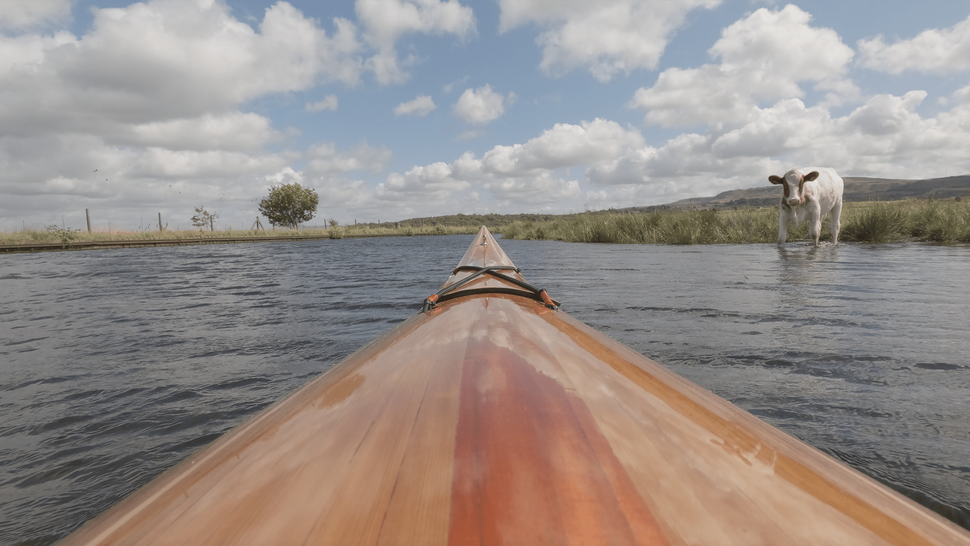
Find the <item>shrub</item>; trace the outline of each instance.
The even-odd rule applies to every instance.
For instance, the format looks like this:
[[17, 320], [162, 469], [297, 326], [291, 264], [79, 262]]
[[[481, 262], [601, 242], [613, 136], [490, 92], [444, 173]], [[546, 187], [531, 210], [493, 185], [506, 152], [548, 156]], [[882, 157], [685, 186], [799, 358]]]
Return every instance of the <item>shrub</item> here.
[[268, 196], [260, 201], [259, 210], [268, 220], [274, 226], [278, 225], [293, 228], [297, 228], [300, 224], [311, 220], [315, 214], [320, 201], [314, 189], [303, 187], [297, 183], [281, 184], [270, 187]]
[[215, 213], [211, 213], [205, 210], [203, 206], [194, 209], [196, 213], [191, 219], [193, 226], [197, 227], [201, 230], [208, 227], [210, 231], [214, 231], [214, 220], [219, 216]]
[[905, 232], [905, 218], [900, 208], [882, 203], [872, 203], [856, 216], [848, 218], [841, 231], [843, 240], [874, 243], [879, 244], [898, 239], [899, 235]]
[[46, 226], [46, 232], [55, 238], [60, 240], [60, 242], [67, 244], [72, 242], [77, 239], [77, 233], [81, 231], [80, 229], [71, 230], [70, 228], [62, 228], [56, 225]]

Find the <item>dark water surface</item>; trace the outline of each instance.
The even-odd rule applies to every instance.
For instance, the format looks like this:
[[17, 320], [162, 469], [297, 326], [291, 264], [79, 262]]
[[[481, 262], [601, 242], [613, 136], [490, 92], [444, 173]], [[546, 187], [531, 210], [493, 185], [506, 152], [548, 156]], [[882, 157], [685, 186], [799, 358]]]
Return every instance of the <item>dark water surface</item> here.
[[[51, 544], [200, 448], [415, 313], [424, 297], [438, 289], [471, 241], [471, 235], [133, 249], [0, 256], [0, 544]], [[563, 310], [745, 409], [970, 528], [970, 248], [910, 244], [871, 246], [740, 245], [683, 247], [590, 245], [502, 240], [502, 246], [529, 279], [563, 302]]]

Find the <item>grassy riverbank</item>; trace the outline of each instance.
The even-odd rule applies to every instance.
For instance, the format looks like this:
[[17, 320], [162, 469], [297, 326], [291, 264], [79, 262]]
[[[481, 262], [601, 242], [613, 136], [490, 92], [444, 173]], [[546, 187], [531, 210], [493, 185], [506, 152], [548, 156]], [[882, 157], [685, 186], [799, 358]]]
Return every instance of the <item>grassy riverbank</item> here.
[[131, 241], [131, 242], [173, 240], [197, 241], [202, 239], [253, 238], [325, 238], [337, 239], [363, 237], [428, 235], [475, 234], [480, 226], [449, 226], [441, 225], [413, 226], [385, 223], [383, 224], [362, 224], [358, 226], [343, 226], [326, 229], [302, 229], [298, 230], [280, 229], [263, 231], [231, 230], [202, 231], [194, 230], [137, 231], [88, 232], [54, 227], [43, 230], [26, 230], [9, 233], [0, 232], [0, 246], [39, 243], [57, 243], [68, 244], [88, 242]]
[[513, 222], [552, 220], [556, 215], [524, 214], [503, 215], [499, 214], [471, 215], [456, 214], [451, 215], [412, 219], [396, 222], [357, 223], [327, 228], [304, 228], [297, 230], [279, 228], [266, 231], [242, 230], [227, 230], [205, 231], [194, 230], [136, 231], [97, 231], [89, 233], [85, 230], [67, 229], [57, 226], [51, 226], [44, 230], [28, 229], [10, 233], [0, 232], [0, 246], [46, 243], [51, 244], [58, 243], [63, 244], [130, 241], [135, 242], [169, 241], [174, 240], [199, 241], [200, 239], [267, 238], [277, 239], [290, 237], [303, 239], [310, 238], [328, 238], [335, 239], [365, 237], [475, 234], [483, 224], [495, 233], [501, 233], [503, 228]]
[[[510, 223], [502, 232], [505, 238], [530, 240], [545, 239], [572, 242], [680, 244], [718, 244], [773, 243], [778, 239], [778, 211], [776, 207], [717, 210], [659, 211], [647, 213], [589, 213], [540, 221], [523, 221]], [[970, 199], [910, 200], [888, 202], [844, 203], [840, 241], [878, 243], [912, 241], [924, 241], [944, 243], [970, 243]], [[806, 239], [809, 229], [804, 223], [799, 229], [789, 230], [788, 241]], [[822, 239], [832, 239], [827, 221], [822, 222]]]
[[[0, 232], [0, 246], [45, 243], [71, 245], [75, 243], [131, 241], [191, 241], [243, 238], [328, 238], [337, 239], [363, 237], [474, 234], [482, 224], [507, 238], [532, 240], [545, 239], [572, 242], [608, 243], [711, 244], [774, 243], [777, 237], [778, 213], [776, 206], [756, 208], [688, 210], [667, 210], [625, 213], [605, 211], [566, 215], [494, 215], [482, 216], [460, 215], [375, 224], [363, 224], [320, 229], [252, 231], [238, 230], [210, 231], [187, 230], [177, 231], [92, 232], [62, 229], [53, 226], [47, 230], [26, 230], [9, 233]], [[888, 202], [854, 202], [844, 204], [840, 241], [881, 243], [908, 241], [924, 241], [948, 244], [970, 242], [970, 199], [910, 200]], [[789, 230], [789, 241], [807, 238], [808, 227]], [[822, 223], [822, 240], [831, 239], [827, 222]]]

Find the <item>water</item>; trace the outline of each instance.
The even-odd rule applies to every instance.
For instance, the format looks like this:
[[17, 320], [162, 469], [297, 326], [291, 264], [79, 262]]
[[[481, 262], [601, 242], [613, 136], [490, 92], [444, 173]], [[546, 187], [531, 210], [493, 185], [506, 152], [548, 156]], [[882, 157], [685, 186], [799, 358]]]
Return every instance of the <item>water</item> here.
[[[471, 241], [470, 235], [134, 249], [0, 256], [0, 544], [51, 544], [193, 452], [415, 313], [424, 297], [436, 291]], [[565, 311], [745, 409], [970, 528], [970, 288], [970, 248], [921, 245], [845, 245], [820, 247], [759, 245], [686, 247], [581, 245], [552, 242], [501, 241], [503, 247], [530, 280], [563, 302]]]

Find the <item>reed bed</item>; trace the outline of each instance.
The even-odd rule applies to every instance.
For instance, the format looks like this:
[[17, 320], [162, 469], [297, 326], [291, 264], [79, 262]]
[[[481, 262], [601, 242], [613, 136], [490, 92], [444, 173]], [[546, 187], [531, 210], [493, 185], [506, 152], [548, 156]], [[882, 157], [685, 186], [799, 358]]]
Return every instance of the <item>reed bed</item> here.
[[[502, 230], [504, 238], [532, 240], [546, 239], [571, 242], [673, 244], [720, 244], [775, 243], [778, 235], [778, 209], [773, 207], [726, 210], [711, 210], [661, 211], [646, 213], [589, 213], [543, 221], [515, 221]], [[840, 241], [878, 243], [921, 241], [949, 244], [970, 242], [970, 200], [910, 200], [890, 202], [845, 203], [841, 218]], [[788, 230], [788, 241], [807, 239], [809, 227], [804, 222], [800, 228]], [[827, 219], [822, 222], [821, 240], [832, 240]]]
[[190, 230], [89, 232], [52, 227], [45, 230], [24, 230], [10, 233], [0, 232], [0, 245], [10, 245], [40, 243], [56, 243], [69, 244], [80, 242], [185, 240], [194, 241], [201, 239], [247, 238], [252, 237], [280, 238], [291, 237], [298, 238], [313, 237], [337, 239], [361, 237], [436, 235], [463, 234], [475, 234], [480, 226], [448, 226], [440, 225], [416, 226], [396, 225], [391, 222], [377, 225], [341, 226], [329, 228], [257, 230], [224, 230], [208, 231]]
[[[775, 243], [778, 230], [778, 210], [774, 207], [757, 208], [690, 210], [664, 210], [647, 213], [593, 212], [561, 216], [529, 215], [478, 217], [459, 215], [443, 221], [423, 220], [302, 229], [198, 231], [192, 230], [89, 232], [51, 227], [46, 230], [26, 230], [9, 233], [0, 232], [0, 245], [113, 241], [189, 240], [254, 237], [313, 237], [337, 239], [363, 237], [474, 234], [483, 222], [488, 222], [491, 230], [511, 239], [539, 240], [544, 239], [571, 242], [641, 244], [723, 244]], [[940, 200], [909, 200], [889, 202], [857, 202], [844, 204], [840, 241], [876, 243], [923, 241], [947, 244], [970, 243], [970, 198]], [[804, 224], [799, 228], [789, 230], [788, 241], [807, 239], [808, 227]], [[828, 222], [823, 220], [821, 240], [831, 240]]]

